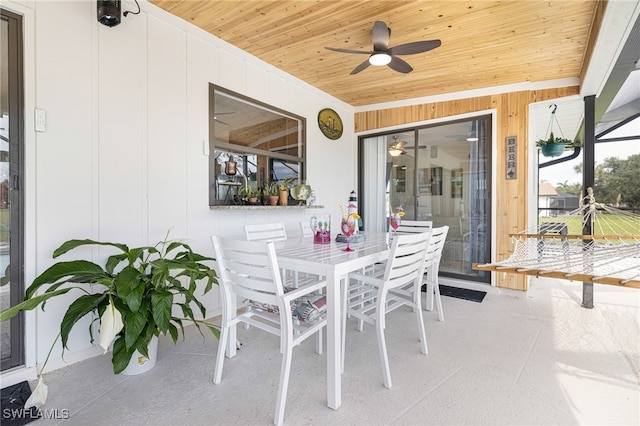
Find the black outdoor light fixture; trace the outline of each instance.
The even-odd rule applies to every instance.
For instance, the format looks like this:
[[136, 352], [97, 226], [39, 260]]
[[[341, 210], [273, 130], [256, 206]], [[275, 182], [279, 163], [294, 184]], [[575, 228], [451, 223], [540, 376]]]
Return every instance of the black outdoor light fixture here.
[[97, 20], [102, 24], [111, 27], [118, 25], [121, 21], [121, 0], [97, 0]]
[[[97, 0], [97, 20], [104, 25], [111, 27], [118, 25], [121, 21], [121, 0]], [[125, 18], [130, 13], [136, 15], [140, 13], [140, 7], [137, 0], [135, 0], [138, 10], [137, 12], [125, 11], [123, 14]]]

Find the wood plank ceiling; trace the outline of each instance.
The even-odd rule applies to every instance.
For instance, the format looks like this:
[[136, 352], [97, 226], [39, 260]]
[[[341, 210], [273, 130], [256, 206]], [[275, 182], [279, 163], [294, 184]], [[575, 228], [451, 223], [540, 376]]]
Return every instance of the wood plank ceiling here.
[[[287, 1], [149, 0], [154, 4], [302, 80], [354, 106], [360, 106], [522, 82], [538, 82], [580, 76], [585, 60], [589, 36], [597, 0], [514, 0], [498, 1], [482, 0], [466, 1], [444, 0], [422, 1]], [[327, 51], [324, 46], [372, 51], [371, 32], [375, 20], [382, 20], [391, 28], [390, 47], [414, 41], [441, 39], [442, 46], [421, 54], [402, 56], [414, 69], [410, 74], [401, 74], [385, 66], [368, 68], [355, 76], [349, 73], [368, 56]]]

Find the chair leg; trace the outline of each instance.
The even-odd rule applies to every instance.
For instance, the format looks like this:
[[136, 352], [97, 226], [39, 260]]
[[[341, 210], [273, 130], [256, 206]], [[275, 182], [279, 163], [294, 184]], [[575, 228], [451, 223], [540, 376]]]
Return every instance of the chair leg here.
[[341, 280], [340, 288], [341, 292], [341, 313], [342, 311], [341, 323], [341, 372], [344, 373], [345, 357], [346, 333], [346, 319], [348, 318], [347, 309], [347, 299], [349, 279], [348, 278]]
[[419, 337], [421, 345], [421, 350], [423, 354], [428, 354], [428, 349], [424, 321], [421, 304], [421, 295], [420, 286], [416, 285], [414, 292], [414, 312], [416, 313], [418, 324]]
[[435, 301], [438, 313], [439, 319], [439, 321], [443, 322], [445, 321], [444, 316], [441, 297], [439, 287], [437, 280], [436, 280], [433, 286], [433, 290], [435, 297]]
[[384, 307], [386, 303], [386, 293], [381, 295], [379, 291], [377, 304], [376, 323], [376, 329], [381, 365], [383, 376], [384, 386], [389, 389], [392, 387], [392, 382], [390, 372], [388, 356], [386, 345], [386, 341], [384, 333], [385, 325], [385, 311]]
[[283, 354], [278, 395], [277, 400], [274, 423], [277, 426], [283, 425], [287, 392], [292, 359], [292, 350], [293, 350], [290, 339], [289, 340]]
[[221, 378], [225, 356], [227, 342], [229, 335], [229, 328], [223, 326], [221, 332], [218, 344], [218, 348], [217, 352], [215, 365], [214, 370], [214, 376], [213, 380], [214, 384], [220, 384]]
[[316, 334], [316, 353], [320, 355], [323, 353], [323, 331], [321, 328]]
[[376, 330], [378, 339], [379, 353], [380, 357], [383, 376], [384, 386], [389, 389], [392, 387], [392, 384], [390, 372], [388, 357], [386, 346], [386, 342], [384, 334], [384, 326], [378, 321], [376, 321]]
[[426, 287], [427, 285], [426, 297], [425, 310], [432, 311], [434, 306], [434, 297], [433, 287], [434, 283], [430, 278], [429, 276], [425, 281]]

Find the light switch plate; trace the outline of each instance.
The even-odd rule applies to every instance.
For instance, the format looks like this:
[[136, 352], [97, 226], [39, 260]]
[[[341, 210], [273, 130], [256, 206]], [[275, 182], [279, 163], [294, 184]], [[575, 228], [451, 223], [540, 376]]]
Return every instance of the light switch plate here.
[[46, 114], [44, 110], [36, 109], [35, 110], [35, 131], [40, 132], [45, 132], [46, 128]]

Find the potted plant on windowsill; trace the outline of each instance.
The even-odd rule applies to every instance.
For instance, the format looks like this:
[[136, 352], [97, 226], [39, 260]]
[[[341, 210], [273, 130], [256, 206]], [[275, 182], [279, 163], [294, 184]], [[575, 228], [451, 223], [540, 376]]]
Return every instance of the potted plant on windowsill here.
[[238, 191], [239, 195], [244, 195], [244, 199], [249, 203], [252, 204], [256, 204], [259, 193], [258, 195], [258, 190], [254, 189], [249, 183], [249, 185], [241, 187]]
[[279, 189], [278, 185], [274, 182], [272, 182], [265, 187], [267, 194], [270, 206], [277, 206], [279, 199]]
[[[73, 239], [65, 242], [52, 253], [54, 259], [78, 247], [95, 245], [113, 247], [118, 251], [108, 257], [104, 267], [87, 260], [70, 260], [56, 263], [40, 274], [28, 288], [23, 302], [0, 312], [0, 321], [8, 320], [21, 312], [41, 306], [43, 310], [47, 301], [54, 297], [65, 294], [74, 289], [81, 291], [66, 311], [61, 323], [59, 336], [62, 340], [63, 350], [67, 348], [69, 334], [74, 325], [87, 314], [94, 313], [100, 325], [99, 344], [107, 353], [113, 342], [112, 353], [113, 372], [117, 374], [125, 370], [136, 351], [149, 359], [148, 348], [153, 338], [169, 333], [175, 343], [186, 322], [191, 322], [197, 326], [204, 325], [218, 338], [220, 329], [195, 317], [193, 306], [205, 317], [206, 309], [195, 295], [199, 280], [205, 280], [204, 294], [210, 291], [217, 280], [216, 271], [202, 262], [215, 260], [193, 252], [187, 244], [177, 241], [169, 241], [168, 236], [154, 246], [130, 248], [126, 244]], [[172, 311], [175, 305], [183, 315], [174, 315]], [[39, 386], [41, 385], [43, 365], [39, 374]], [[93, 344], [93, 335], [90, 328], [90, 337]]]
[[561, 155], [565, 150], [566, 148], [570, 148], [574, 147], [574, 142], [568, 139], [554, 136], [553, 131], [551, 131], [549, 137], [546, 139], [541, 139], [536, 142], [536, 146], [539, 147], [543, 155], [549, 157], [553, 157]]

